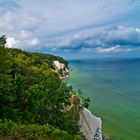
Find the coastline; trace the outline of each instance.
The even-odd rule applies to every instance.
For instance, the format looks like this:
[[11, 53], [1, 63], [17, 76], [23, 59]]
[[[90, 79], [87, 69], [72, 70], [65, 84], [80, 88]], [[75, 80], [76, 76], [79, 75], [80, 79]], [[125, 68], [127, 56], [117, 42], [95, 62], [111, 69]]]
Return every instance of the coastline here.
[[[140, 60], [128, 60], [123, 61], [119, 60], [108, 61], [107, 60], [105, 64], [104, 61], [84, 60], [75, 60], [71, 61], [70, 60], [70, 64], [74, 69], [67, 81], [70, 86], [71, 84], [73, 88], [77, 90], [80, 88], [91, 100], [90, 110], [95, 114], [101, 117], [103, 122], [103, 132], [107, 138], [105, 139], [113, 138], [117, 140], [120, 139], [128, 139], [126, 140], [138, 139], [140, 138], [139, 129], [140, 122], [139, 117], [140, 112], [139, 107], [140, 100], [139, 95], [140, 71], [139, 72], [140, 64]], [[130, 133], [134, 130], [135, 128], [135, 133]]]
[[[79, 114], [79, 119], [78, 124], [80, 128], [80, 132], [85, 136], [87, 140], [91, 140], [96, 139], [101, 140], [103, 139], [102, 130], [102, 122], [101, 118], [97, 117], [93, 114], [92, 114], [90, 110], [86, 108], [82, 108], [82, 109]], [[64, 78], [63, 79], [69, 78], [69, 76], [74, 69], [70, 67], [69, 72], [69, 74]]]

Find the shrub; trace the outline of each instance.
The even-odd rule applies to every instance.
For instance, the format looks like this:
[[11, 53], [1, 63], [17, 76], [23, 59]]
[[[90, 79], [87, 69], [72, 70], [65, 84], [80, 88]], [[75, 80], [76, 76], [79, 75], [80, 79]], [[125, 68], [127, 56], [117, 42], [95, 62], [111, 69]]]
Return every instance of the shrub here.
[[79, 135], [73, 136], [68, 133], [67, 132], [53, 127], [54, 126], [46, 125], [38, 125], [40, 124], [27, 125], [15, 123], [11, 121], [4, 120], [0, 120], [0, 138], [4, 140], [16, 140], [14, 139], [21, 140], [53, 140], [80, 140], [82, 139]]

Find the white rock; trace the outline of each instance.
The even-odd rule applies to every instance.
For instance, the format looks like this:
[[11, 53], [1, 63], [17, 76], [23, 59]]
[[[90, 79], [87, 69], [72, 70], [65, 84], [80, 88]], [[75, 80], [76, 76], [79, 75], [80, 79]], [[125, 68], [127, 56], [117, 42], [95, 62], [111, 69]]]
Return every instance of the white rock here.
[[60, 68], [60, 62], [58, 61], [53, 61], [53, 62], [56, 68], [57, 67], [59, 70]]
[[65, 68], [65, 64], [61, 63], [58, 61], [53, 61], [53, 62], [56, 68], [57, 66], [58, 70], [63, 69]]
[[99, 118], [93, 115], [88, 109], [84, 108], [80, 113], [80, 117], [79, 121], [80, 131], [86, 138], [88, 140], [102, 140], [102, 127], [101, 129], [102, 123], [101, 118]]

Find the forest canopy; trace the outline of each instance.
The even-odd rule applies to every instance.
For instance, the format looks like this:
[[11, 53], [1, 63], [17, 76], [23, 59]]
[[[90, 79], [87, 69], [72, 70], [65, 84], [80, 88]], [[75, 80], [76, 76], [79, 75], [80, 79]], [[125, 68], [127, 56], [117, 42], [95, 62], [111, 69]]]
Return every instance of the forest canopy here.
[[[9, 128], [9, 122], [14, 122], [11, 124], [16, 124], [17, 128], [19, 129], [21, 125], [28, 126], [34, 125], [35, 124], [40, 125], [50, 125], [55, 128], [60, 128], [58, 129], [64, 130], [71, 135], [77, 135], [79, 131], [79, 128], [77, 123], [78, 119], [78, 112], [74, 111], [66, 111], [66, 109], [70, 104], [70, 98], [72, 94], [77, 94], [73, 90], [71, 86], [69, 86], [60, 79], [58, 73], [54, 72], [52, 63], [55, 59], [63, 63], [68, 67], [68, 62], [64, 60], [64, 59], [60, 57], [47, 54], [34, 53], [28, 52], [23, 51], [19, 49], [13, 49], [5, 48], [6, 38], [5, 36], [1, 36], [0, 39], [0, 121], [0, 133], [4, 134], [3, 128], [5, 123], [8, 132]], [[88, 106], [88, 102], [86, 102], [86, 106]], [[35, 129], [37, 126], [35, 125]]]

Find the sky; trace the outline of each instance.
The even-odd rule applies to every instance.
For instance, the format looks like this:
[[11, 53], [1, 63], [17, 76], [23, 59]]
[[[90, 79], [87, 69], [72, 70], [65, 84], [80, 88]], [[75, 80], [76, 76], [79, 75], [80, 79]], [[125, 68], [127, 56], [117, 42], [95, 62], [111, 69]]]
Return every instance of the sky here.
[[35, 52], [49, 53], [62, 56], [67, 59], [95, 58], [103, 58], [134, 57], [140, 57], [140, 0], [60, 0], [62, 1], [54, 0], [0, 0], [0, 35], [7, 35], [7, 42], [6, 47], [11, 48], [19, 48], [23, 50]]

